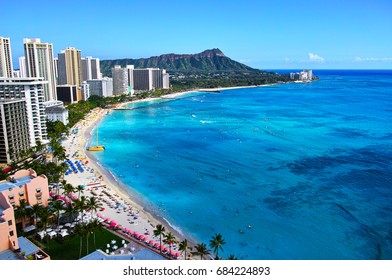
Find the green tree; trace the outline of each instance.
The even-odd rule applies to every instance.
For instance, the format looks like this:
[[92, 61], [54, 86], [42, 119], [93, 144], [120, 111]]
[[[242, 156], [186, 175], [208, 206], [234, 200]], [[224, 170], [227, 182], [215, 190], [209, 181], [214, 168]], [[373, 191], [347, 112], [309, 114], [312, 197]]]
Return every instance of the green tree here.
[[184, 259], [187, 260], [187, 255], [188, 243], [187, 239], [184, 240], [179, 243], [179, 250], [182, 251], [180, 252], [184, 254]]
[[80, 199], [81, 192], [85, 189], [84, 188], [82, 185], [78, 185], [76, 188], [76, 191], [78, 191], [78, 198]]
[[231, 254], [230, 254], [227, 259], [230, 260], [238, 260], [238, 259], [235, 255]]
[[88, 199], [87, 200], [86, 205], [87, 210], [91, 210], [93, 214], [99, 209], [102, 207], [102, 203], [97, 200], [96, 197], [93, 196]]
[[75, 233], [79, 236], [79, 241], [80, 245], [79, 250], [79, 259], [81, 258], [82, 252], [82, 247], [83, 239], [86, 235], [87, 237], [87, 231], [85, 226], [84, 223], [77, 223], [74, 228]]
[[64, 210], [65, 209], [64, 205], [64, 201], [60, 200], [55, 200], [50, 203], [50, 208], [52, 209], [53, 213], [56, 213], [57, 226], [59, 226], [60, 222], [60, 212]]
[[197, 251], [193, 252], [194, 255], [198, 255], [201, 257], [201, 261], [202, 260], [204, 256], [208, 255], [210, 252], [210, 251], [207, 247], [205, 243], [200, 243], [195, 246], [195, 250]]
[[20, 200], [19, 206], [15, 208], [14, 212], [15, 218], [17, 221], [21, 221], [22, 225], [22, 231], [25, 227], [25, 220], [29, 213], [29, 211], [27, 207], [29, 206], [27, 202], [23, 199], [24, 200]]
[[169, 245], [169, 254], [171, 254], [171, 249], [173, 244], [177, 243], [175, 236], [170, 232], [169, 232], [163, 236], [165, 237], [163, 241], [164, 243]]
[[154, 236], [157, 237], [159, 236], [160, 240], [160, 253], [162, 253], [161, 246], [162, 248], [162, 236], [165, 232], [165, 230], [166, 230], [164, 226], [160, 224], [159, 223], [153, 231]]
[[210, 241], [210, 248], [212, 249], [216, 256], [216, 259], [219, 259], [218, 252], [219, 254], [219, 250], [223, 251], [223, 245], [226, 244], [225, 240], [223, 239], [221, 234], [215, 234]]

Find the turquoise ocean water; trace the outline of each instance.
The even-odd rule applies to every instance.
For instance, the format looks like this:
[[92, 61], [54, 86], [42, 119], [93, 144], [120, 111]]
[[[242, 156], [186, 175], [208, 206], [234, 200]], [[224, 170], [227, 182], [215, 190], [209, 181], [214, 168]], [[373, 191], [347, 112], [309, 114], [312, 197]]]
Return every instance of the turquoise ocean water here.
[[107, 149], [103, 152], [94, 154], [100, 162], [125, 184], [133, 188], [129, 190], [152, 212], [163, 217], [172, 225], [197, 242], [209, 243], [212, 235], [221, 233], [226, 242], [222, 256], [233, 254], [243, 259], [392, 259], [392, 71], [315, 71], [321, 80], [311, 83], [285, 84], [254, 88], [229, 90], [218, 93], [194, 93], [177, 100], [164, 100], [130, 105], [133, 110], [114, 112], [106, 117], [99, 126], [100, 141]]

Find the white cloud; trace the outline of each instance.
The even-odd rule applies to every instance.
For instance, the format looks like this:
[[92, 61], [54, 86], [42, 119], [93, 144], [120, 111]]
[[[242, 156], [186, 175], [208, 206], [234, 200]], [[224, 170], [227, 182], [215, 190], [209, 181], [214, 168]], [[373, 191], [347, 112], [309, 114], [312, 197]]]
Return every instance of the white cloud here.
[[249, 59], [244, 58], [237, 60], [242, 63], [248, 63], [252, 61]]
[[316, 54], [312, 53], [308, 53], [308, 57], [310, 61], [320, 62], [324, 62], [322, 61], [326, 60], [322, 57]]
[[354, 60], [354, 62], [362, 62], [366, 61], [364, 62], [375, 61], [392, 61], [392, 57], [377, 58], [369, 57], [363, 58], [359, 57], [356, 57]]

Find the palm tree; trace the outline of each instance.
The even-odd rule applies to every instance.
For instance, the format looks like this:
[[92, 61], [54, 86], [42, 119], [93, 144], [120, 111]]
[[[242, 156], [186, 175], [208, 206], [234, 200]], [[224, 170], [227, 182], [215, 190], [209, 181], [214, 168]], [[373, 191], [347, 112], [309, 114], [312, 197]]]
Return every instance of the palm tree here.
[[87, 235], [86, 229], [83, 223], [77, 223], [74, 229], [76, 234], [79, 235], [80, 241], [79, 260], [81, 258], [82, 250], [82, 243], [83, 237]]
[[91, 210], [93, 214], [100, 208], [102, 207], [102, 203], [97, 200], [96, 197], [93, 196], [91, 197], [87, 200], [87, 204], [86, 205], [88, 210]]
[[227, 259], [228, 260], [238, 260], [238, 259], [235, 255], [231, 254], [230, 254]]
[[76, 188], [76, 191], [80, 192], [78, 194], [78, 199], [80, 199], [80, 195], [82, 190], [83, 192], [84, 188], [82, 185], [78, 185]]
[[188, 242], [186, 238], [184, 241], [183, 239], [183, 241], [179, 243], [179, 249], [183, 254], [184, 252], [184, 257], [186, 261], [187, 257]]
[[206, 244], [202, 243], [199, 244], [198, 243], [195, 247], [196, 252], [193, 252], [194, 255], [200, 255], [201, 259], [202, 260], [204, 256], [209, 254], [210, 252], [209, 248], [208, 250]]
[[52, 213], [49, 208], [50, 207], [43, 207], [41, 211], [39, 216], [40, 216], [41, 221], [44, 227], [45, 232], [46, 231], [48, 222], [52, 214]]
[[37, 220], [43, 210], [44, 207], [43, 206], [38, 204], [34, 204], [30, 209], [30, 213], [33, 218], [33, 224], [35, 225], [37, 224]]
[[90, 230], [93, 232], [94, 248], [97, 249], [96, 246], [96, 231], [98, 230], [102, 231], [102, 226], [98, 221], [97, 219], [94, 219], [90, 222], [89, 227], [90, 225]]
[[64, 183], [63, 185], [64, 195], [66, 196], [70, 196], [68, 195], [76, 190], [74, 187], [72, 187], [74, 186], [68, 183]]
[[67, 221], [70, 222], [75, 220], [75, 216], [77, 216], [78, 211], [74, 203], [71, 202], [66, 206], [65, 210], [64, 215], [67, 216]]
[[14, 211], [15, 219], [17, 220], [21, 220], [22, 224], [22, 229], [24, 229], [25, 225], [25, 218], [27, 217], [29, 210], [27, 209], [28, 203], [23, 199], [21, 200], [20, 201], [19, 205]]
[[60, 222], [60, 211], [64, 210], [64, 202], [61, 200], [55, 200], [50, 203], [50, 207], [52, 208], [55, 213], [56, 211], [57, 222], [57, 226], [59, 226]]
[[210, 240], [210, 248], [212, 249], [216, 256], [216, 259], [219, 259], [218, 252], [219, 254], [219, 250], [223, 251], [222, 245], [226, 244], [225, 240], [223, 239], [221, 234], [214, 234], [216, 235], [211, 237], [213, 238]]
[[168, 244], [169, 246], [169, 254], [171, 254], [171, 248], [173, 243], [177, 243], [175, 236], [170, 232], [169, 232], [163, 236], [166, 238], [163, 240], [165, 244]]
[[82, 196], [81, 198], [75, 201], [76, 209], [81, 213], [82, 217], [82, 223], [83, 221], [84, 215], [84, 211], [87, 210], [87, 200], [85, 196]]
[[162, 253], [161, 246], [162, 248], [162, 235], [164, 234], [165, 230], [166, 230], [164, 226], [160, 224], [159, 223], [156, 227], [156, 228], [153, 232], [154, 236], [159, 236], [160, 238], [160, 253]]

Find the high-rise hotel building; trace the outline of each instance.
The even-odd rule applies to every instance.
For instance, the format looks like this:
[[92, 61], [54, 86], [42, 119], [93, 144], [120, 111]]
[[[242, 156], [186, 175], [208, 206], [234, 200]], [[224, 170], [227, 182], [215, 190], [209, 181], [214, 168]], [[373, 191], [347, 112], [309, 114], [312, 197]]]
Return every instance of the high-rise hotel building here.
[[81, 51], [74, 48], [70, 47], [58, 54], [58, 85], [65, 85], [76, 86], [77, 92], [77, 98], [76, 102], [83, 99], [82, 94], [80, 87], [83, 81], [82, 72]]
[[55, 74], [53, 52], [53, 45], [50, 43], [42, 43], [39, 38], [34, 38], [32, 39], [24, 39], [24, 46], [26, 63], [27, 77], [45, 78], [43, 79], [49, 83], [44, 84], [44, 97], [45, 101], [56, 100], [56, 87]]
[[0, 163], [7, 163], [21, 159], [21, 152], [26, 151], [30, 148], [29, 129], [26, 108], [26, 99], [1, 99], [0, 102]]
[[13, 71], [12, 58], [11, 51], [10, 38], [0, 37], [0, 77], [12, 78], [13, 76]]
[[99, 58], [93, 58], [90, 56], [81, 59], [82, 65], [82, 79], [83, 81], [101, 79], [100, 65], [100, 61]]
[[[37, 142], [46, 143], [48, 142], [47, 136], [45, 111], [44, 104], [44, 89], [48, 82], [43, 80], [43, 78], [0, 78], [0, 100], [24, 100], [27, 120], [29, 139], [29, 143], [31, 147], [35, 146]], [[13, 121], [18, 122], [24, 119], [19, 110], [20, 108], [20, 102], [18, 106], [9, 104], [6, 106], [9, 114], [7, 116], [13, 120], [7, 120], [4, 124], [11, 124]], [[22, 129], [23, 125], [17, 128]], [[7, 117], [5, 113], [4, 118]], [[14, 109], [13, 113], [10, 112]], [[22, 118], [19, 121], [18, 118]]]

